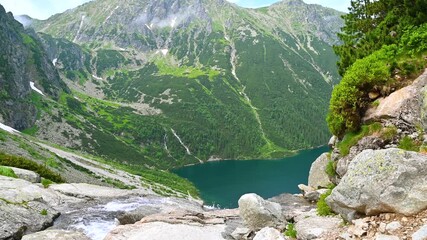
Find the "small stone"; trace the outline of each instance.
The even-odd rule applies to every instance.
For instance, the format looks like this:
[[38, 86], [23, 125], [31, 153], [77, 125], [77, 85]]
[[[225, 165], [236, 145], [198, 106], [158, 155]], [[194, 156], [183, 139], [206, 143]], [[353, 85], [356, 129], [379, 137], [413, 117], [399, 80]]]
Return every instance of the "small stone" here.
[[237, 228], [232, 232], [231, 236], [235, 239], [243, 239], [243, 236], [247, 235], [250, 231], [251, 230], [247, 228], [243, 228], [239, 227]]
[[368, 232], [367, 236], [369, 239], [373, 239], [375, 235], [375, 232], [371, 231], [369, 232]]
[[253, 240], [284, 240], [284, 238], [280, 232], [273, 228], [268, 227], [261, 229], [256, 235]]
[[412, 236], [412, 240], [427, 240], [427, 225], [425, 225], [423, 226], [415, 232]]
[[391, 235], [386, 235], [380, 234], [376, 236], [375, 240], [400, 240], [399, 237]]
[[309, 201], [312, 202], [317, 202], [320, 198], [320, 194], [316, 191], [311, 191], [313, 192], [309, 192], [304, 195], [304, 198]]
[[379, 229], [378, 227], [379, 232], [384, 233], [385, 233], [386, 229], [386, 224], [383, 222], [382, 221], [379, 225]]
[[307, 240], [316, 239], [321, 239], [322, 235], [330, 232], [338, 228], [342, 222], [342, 219], [338, 217], [329, 217], [311, 216], [313, 217], [303, 218], [296, 220], [295, 229], [297, 232], [297, 239], [303, 239]]
[[350, 234], [346, 232], [344, 233], [342, 233], [339, 237], [342, 239], [347, 240], [351, 240], [352, 238], [351, 234]]
[[332, 136], [329, 141], [328, 144], [329, 147], [332, 148], [337, 143], [338, 139], [338, 137], [336, 136]]
[[380, 95], [378, 92], [369, 92], [368, 95], [371, 100], [373, 100], [377, 99]]
[[408, 221], [407, 217], [402, 217], [401, 221], [403, 222], [407, 222]]
[[353, 220], [352, 223], [355, 224], [348, 229], [350, 230], [349, 232], [358, 237], [361, 237], [366, 234], [368, 229], [369, 225], [366, 221], [367, 220], [361, 219], [356, 219], [358, 220]]
[[392, 233], [401, 228], [403, 226], [399, 223], [401, 222], [395, 221], [392, 222], [386, 225], [386, 231], [390, 233]]
[[389, 215], [388, 213], [384, 215], [384, 219], [387, 221], [389, 221], [391, 218], [390, 213]]
[[314, 191], [315, 189], [306, 185], [302, 184], [299, 184], [298, 187], [303, 193], [306, 193]]

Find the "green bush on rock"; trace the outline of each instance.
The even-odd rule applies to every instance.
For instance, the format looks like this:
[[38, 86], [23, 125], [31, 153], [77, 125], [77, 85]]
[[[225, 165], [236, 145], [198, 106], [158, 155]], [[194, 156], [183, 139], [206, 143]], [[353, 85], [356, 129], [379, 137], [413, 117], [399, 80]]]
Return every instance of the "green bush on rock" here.
[[317, 212], [319, 216], [326, 216], [335, 215], [335, 214], [332, 210], [327, 204], [326, 202], [326, 198], [331, 194], [333, 189], [336, 186], [332, 185], [331, 185], [326, 193], [325, 193], [321, 195], [319, 200], [317, 203]]
[[288, 237], [295, 238], [297, 237], [297, 230], [296, 232], [295, 227], [293, 223], [289, 223], [286, 228], [286, 232], [285, 230], [284, 235]]
[[382, 127], [381, 123], [376, 122], [369, 125], [363, 125], [359, 131], [355, 132], [350, 132], [345, 135], [342, 140], [338, 145], [339, 150], [341, 155], [344, 156], [348, 155], [352, 146], [356, 145], [358, 141], [362, 139], [363, 137], [368, 136], [374, 133], [382, 131]]
[[405, 136], [399, 141], [398, 148], [409, 151], [414, 151], [418, 152], [420, 150], [420, 146], [421, 144], [407, 136]]
[[48, 215], [48, 211], [46, 209], [42, 209], [40, 212], [41, 215], [46, 216]]
[[401, 39], [401, 43], [402, 47], [401, 52], [406, 52], [413, 56], [415, 56], [427, 51], [427, 24], [424, 24], [418, 27], [409, 27], [402, 36]]
[[53, 182], [51, 180], [43, 178], [41, 181], [41, 185], [42, 184], [44, 188], [48, 188], [52, 183], [53, 185]]
[[369, 105], [370, 101], [367, 93], [377, 87], [385, 85], [390, 81], [392, 66], [395, 61], [396, 55], [398, 49], [396, 45], [384, 46], [384, 47], [365, 58], [357, 60], [347, 71], [340, 84], [335, 87], [333, 91], [327, 118], [328, 126], [333, 134], [342, 137], [347, 132], [357, 131], [360, 127], [361, 121], [361, 112]]
[[325, 170], [326, 174], [330, 177], [332, 177], [336, 176], [336, 162], [331, 160], [332, 161], [329, 161], [325, 168]]

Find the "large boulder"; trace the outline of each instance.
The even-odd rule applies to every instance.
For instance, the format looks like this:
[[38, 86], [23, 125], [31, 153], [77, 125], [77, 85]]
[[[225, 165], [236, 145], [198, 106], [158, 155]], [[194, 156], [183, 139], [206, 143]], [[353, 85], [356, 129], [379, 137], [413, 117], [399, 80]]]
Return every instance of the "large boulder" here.
[[91, 240], [86, 235], [80, 232], [61, 230], [47, 230], [39, 232], [23, 236], [22, 240], [73, 240]]
[[376, 108], [372, 108], [367, 111], [363, 119], [364, 122], [376, 121], [384, 119], [391, 119], [398, 128], [403, 129], [410, 125], [414, 126], [421, 122], [421, 118], [425, 118], [424, 113], [425, 108], [421, 106], [426, 102], [425, 100], [425, 87], [427, 84], [427, 69], [423, 74], [416, 79], [412, 84], [394, 92], [385, 98], [379, 100], [379, 104]]
[[[398, 118], [403, 111], [409, 109], [408, 106], [411, 102], [413, 98], [418, 94], [417, 89], [414, 85], [410, 85], [394, 92], [387, 97], [379, 100], [379, 104], [376, 108], [372, 108], [367, 111], [363, 120], [367, 122], [375, 120], [379, 120], [383, 118]], [[414, 114], [409, 114], [408, 120], [412, 123], [414, 123]]]
[[349, 154], [339, 159], [337, 163], [336, 173], [337, 173], [339, 177], [343, 177], [346, 173], [348, 169], [348, 167], [350, 163], [353, 159], [356, 156], [364, 150], [369, 149], [377, 150], [378, 149], [383, 149], [385, 145], [384, 140], [383, 141], [380, 137], [374, 136], [367, 136], [358, 141], [358, 143], [350, 148]]
[[309, 174], [308, 183], [309, 186], [315, 189], [320, 188], [324, 188], [328, 186], [331, 182], [328, 175], [326, 174], [325, 170], [330, 160], [329, 154], [328, 153], [324, 153], [320, 156], [312, 163]]
[[246, 194], [241, 197], [238, 202], [240, 214], [245, 223], [246, 227], [254, 231], [259, 230], [265, 227], [275, 227], [280, 225], [284, 223], [281, 206], [277, 203], [264, 200], [263, 198], [253, 193], [250, 194]]
[[39, 174], [32, 171], [27, 170], [18, 168], [10, 167], [18, 177], [18, 178], [23, 179], [32, 183], [40, 183], [41, 179], [40, 175]]
[[343, 177], [339, 185], [333, 190], [331, 195], [326, 200], [335, 212], [340, 213], [345, 219], [350, 220], [360, 214], [367, 215], [374, 215], [386, 212], [392, 212], [407, 215], [413, 215], [427, 208], [427, 156], [414, 152], [391, 148], [382, 150], [366, 150], [356, 156], [350, 164], [347, 174]]
[[44, 229], [52, 225], [55, 218], [59, 216], [59, 212], [55, 210], [44, 200], [46, 197], [52, 195], [48, 191], [36, 185], [24, 180], [0, 176], [0, 239], [6, 239], [10, 238], [15, 239], [20, 239], [23, 234], [36, 232]]

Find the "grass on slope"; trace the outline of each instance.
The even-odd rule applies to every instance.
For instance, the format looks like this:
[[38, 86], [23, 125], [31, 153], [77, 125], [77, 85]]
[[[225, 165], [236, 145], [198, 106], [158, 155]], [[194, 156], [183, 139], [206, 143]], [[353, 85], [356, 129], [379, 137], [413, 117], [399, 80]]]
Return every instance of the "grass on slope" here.
[[37, 173], [42, 177], [50, 180], [57, 183], [62, 183], [66, 181], [58, 174], [52, 171], [46, 167], [30, 160], [22, 157], [17, 156], [9, 155], [3, 152], [0, 152], [0, 165], [13, 167], [25, 169], [33, 171]]
[[0, 166], [0, 175], [8, 177], [17, 178], [17, 176], [14, 171], [10, 168], [2, 166]]

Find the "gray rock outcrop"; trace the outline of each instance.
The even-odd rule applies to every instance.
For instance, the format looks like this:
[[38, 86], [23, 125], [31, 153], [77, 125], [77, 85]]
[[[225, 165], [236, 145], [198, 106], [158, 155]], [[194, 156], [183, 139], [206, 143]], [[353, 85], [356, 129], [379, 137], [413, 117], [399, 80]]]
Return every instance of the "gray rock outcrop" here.
[[0, 77], [1, 94], [0, 101], [0, 117], [6, 125], [13, 127], [14, 129], [21, 130], [31, 127], [35, 123], [37, 116], [37, 108], [32, 104], [30, 104], [31, 95], [33, 91], [30, 86], [30, 82], [32, 82], [46, 94], [57, 99], [61, 91], [69, 92], [69, 90], [61, 79], [60, 76], [45, 53], [41, 43], [33, 30], [24, 28], [20, 23], [16, 21], [11, 13], [6, 13], [4, 8], [0, 5], [0, 40], [0, 55], [2, 56], [1, 63], [2, 67]]
[[59, 216], [59, 212], [53, 209], [44, 198], [51, 195], [48, 191], [36, 185], [30, 183], [24, 180], [0, 176], [0, 239], [4, 239], [13, 238], [17, 239], [21, 238], [23, 234], [36, 232], [44, 229], [52, 225], [55, 218]]
[[[69, 184], [55, 184], [50, 186], [51, 189], [62, 194], [69, 196], [81, 198], [115, 198], [124, 197], [132, 195], [138, 195], [138, 190], [128, 190], [118, 189], [107, 187], [94, 185], [83, 183], [71, 183]], [[142, 192], [145, 193], [145, 191]]]
[[413, 215], [427, 208], [427, 180], [425, 176], [427, 175], [427, 156], [417, 153], [392, 148], [381, 150], [366, 150], [356, 156], [350, 164], [347, 174], [342, 179], [339, 185], [333, 190], [331, 195], [326, 199], [328, 203], [334, 211], [342, 215], [346, 220], [352, 220], [356, 214], [373, 215], [386, 212], [400, 213], [406, 215]]
[[275, 227], [282, 224], [284, 222], [282, 213], [282, 209], [280, 204], [264, 200], [263, 198], [253, 193], [249, 194], [246, 194], [241, 197], [238, 202], [240, 214], [245, 223], [246, 227], [254, 231], [259, 230], [265, 227]]
[[35, 233], [23, 236], [22, 240], [90, 240], [86, 235], [80, 232], [61, 230], [46, 230], [44, 231]]
[[328, 175], [326, 174], [325, 170], [330, 160], [330, 158], [328, 153], [324, 153], [318, 157], [312, 164], [310, 169], [308, 181], [308, 186], [309, 186], [315, 189], [323, 187], [324, 188], [326, 188], [331, 182]]
[[27, 170], [18, 168], [10, 167], [18, 177], [19, 178], [28, 181], [32, 183], [40, 183], [41, 179], [40, 175], [39, 174], [32, 171]]

